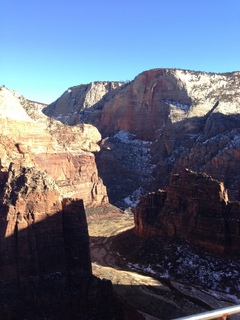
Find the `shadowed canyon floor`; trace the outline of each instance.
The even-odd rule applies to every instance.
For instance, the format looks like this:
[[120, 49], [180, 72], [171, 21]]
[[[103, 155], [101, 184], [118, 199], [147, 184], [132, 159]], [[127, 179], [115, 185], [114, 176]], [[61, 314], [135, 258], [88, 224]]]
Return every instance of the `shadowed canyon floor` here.
[[116, 235], [133, 228], [134, 224], [133, 217], [125, 214], [119, 217], [88, 220], [88, 224], [90, 239], [90, 246], [91, 252], [93, 273], [101, 279], [106, 278], [112, 281], [115, 291], [121, 298], [124, 301], [134, 308], [140, 311], [144, 316], [148, 320], [156, 318], [161, 319], [170, 319], [188, 314], [198, 313], [206, 310], [206, 306], [200, 301], [194, 302], [185, 295], [181, 294], [178, 290], [174, 289], [167, 281], [160, 281], [152, 277], [143, 274], [145, 273], [135, 272], [129, 268], [126, 262], [118, 253], [112, 250], [112, 241]]
[[[89, 218], [88, 224], [93, 273], [100, 278], [110, 279], [113, 283], [114, 291], [120, 296], [121, 300], [140, 312], [146, 320], [156, 319], [172, 319], [186, 315], [190, 315], [209, 310], [221, 308], [233, 305], [239, 303], [238, 275], [239, 265], [238, 261], [226, 260], [219, 259], [214, 263], [214, 258], [205, 253], [203, 258], [199, 252], [199, 259], [192, 271], [193, 263], [193, 257], [189, 258], [192, 254], [196, 260], [197, 254], [192, 252], [190, 246], [172, 244], [163, 248], [159, 248], [144, 249], [144, 240], [133, 235], [132, 229], [134, 225], [133, 216], [126, 214], [120, 216], [94, 219]], [[156, 273], [150, 266], [148, 259], [155, 254], [154, 250], [158, 250], [158, 257], [161, 261], [160, 263], [166, 264], [165, 275], [158, 269]], [[226, 294], [223, 289], [224, 285], [235, 287], [235, 294]], [[136, 255], [140, 255], [141, 249], [144, 253], [144, 259], [143, 257], [135, 263]], [[179, 249], [181, 252], [181, 259], [186, 261], [181, 265], [177, 259]], [[240, 319], [236, 314], [230, 319]], [[172, 266], [175, 260], [176, 264], [175, 269]], [[205, 263], [206, 269], [206, 273], [203, 272]], [[227, 270], [224, 275], [222, 270]], [[218, 278], [223, 278], [220, 282]], [[156, 268], [160, 266], [156, 264]]]

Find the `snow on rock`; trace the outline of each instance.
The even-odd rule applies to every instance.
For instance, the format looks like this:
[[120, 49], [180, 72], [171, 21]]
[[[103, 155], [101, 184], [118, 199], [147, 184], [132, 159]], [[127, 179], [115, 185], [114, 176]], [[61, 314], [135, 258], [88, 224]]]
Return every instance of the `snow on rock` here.
[[152, 171], [153, 167], [149, 163], [151, 159], [150, 153], [150, 149], [149, 148], [152, 142], [140, 140], [135, 138], [135, 135], [123, 130], [121, 130], [112, 138], [118, 139], [121, 143], [126, 144], [130, 151], [127, 156], [126, 154], [125, 161], [125, 165], [130, 168], [132, 167], [133, 170], [140, 174], [144, 174], [147, 175]]
[[133, 192], [123, 199], [126, 205], [132, 208], [136, 206], [138, 202], [140, 196], [146, 193], [146, 189], [144, 188], [144, 184], [148, 182], [152, 179], [151, 174], [152, 170], [154, 169], [154, 165], [151, 164], [150, 146], [152, 142], [136, 139], [135, 135], [121, 129], [112, 139], [117, 139], [126, 150], [121, 158], [121, 163], [123, 167], [127, 168], [135, 173], [141, 180], [141, 186], [135, 190]]

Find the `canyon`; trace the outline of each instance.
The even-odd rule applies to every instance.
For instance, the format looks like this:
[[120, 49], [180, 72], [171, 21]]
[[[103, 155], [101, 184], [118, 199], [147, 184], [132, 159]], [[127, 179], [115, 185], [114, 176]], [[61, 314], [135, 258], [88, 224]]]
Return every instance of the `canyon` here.
[[[96, 160], [101, 178], [106, 186], [112, 203], [124, 208], [129, 206], [130, 200], [135, 203], [139, 196], [149, 191], [155, 191], [159, 188], [165, 188], [169, 183], [171, 172], [178, 173], [186, 167], [192, 170], [206, 173], [214, 178], [224, 182], [231, 200], [239, 200], [239, 159], [240, 152], [239, 137], [240, 76], [239, 72], [218, 74], [175, 69], [153, 69], [139, 74], [134, 80], [120, 85], [115, 89], [105, 93], [104, 97], [94, 94], [95, 99], [84, 103], [77, 104], [76, 93], [72, 95], [68, 92], [78, 87], [70, 88], [56, 101], [43, 109], [44, 113], [64, 123], [68, 123], [67, 119], [77, 114], [78, 123], [88, 123], [97, 127], [103, 138], [100, 145], [101, 149], [96, 154]], [[93, 84], [95, 92], [98, 88], [102, 93], [102, 86], [97, 82]], [[89, 85], [84, 95], [84, 99], [89, 98], [91, 89]]]
[[[201, 311], [203, 306], [213, 308], [223, 305], [215, 302], [210, 305], [205, 302], [214, 295], [230, 304], [238, 303], [239, 220], [240, 152], [240, 72], [218, 74], [176, 69], [153, 69], [139, 74], [134, 80], [127, 82], [96, 82], [69, 88], [54, 102], [48, 106], [26, 99], [14, 91], [1, 86], [0, 93], [1, 140], [0, 149], [1, 170], [0, 174], [1, 226], [1, 306], [4, 311], [4, 319], [13, 319], [19, 312], [25, 317], [40, 319], [44, 316], [54, 319], [61, 313], [77, 317], [84, 313], [85, 318], [114, 319], [148, 318], [147, 307], [139, 313], [142, 305], [129, 298], [127, 304], [124, 297], [145, 291], [146, 280], [133, 280], [130, 275], [126, 276], [130, 288], [119, 285], [122, 277], [114, 271], [119, 265], [126, 271], [143, 272], [168, 283], [168, 288], [158, 282], [157, 289], [149, 289], [149, 297], [153, 297], [161, 291], [171, 299], [166, 302], [160, 293], [161, 310], [154, 306], [153, 316], [163, 319]], [[173, 297], [172, 289], [181, 292], [188, 301], [179, 303]], [[195, 271], [203, 265], [212, 268], [212, 278], [205, 269], [202, 274]], [[189, 286], [199, 302], [193, 306], [187, 287], [182, 287]], [[185, 261], [190, 261], [189, 277], [184, 276]], [[134, 209], [134, 219], [125, 224], [124, 220]], [[109, 226], [109, 231], [104, 233], [104, 220]], [[135, 282], [139, 289], [130, 290], [131, 284]], [[109, 258], [100, 256], [107, 249]], [[178, 304], [176, 313], [169, 311]], [[91, 232], [89, 249], [88, 227]], [[73, 307], [71, 312], [66, 305], [70, 303]], [[221, 283], [218, 271], [225, 280]], [[12, 302], [15, 298], [19, 301], [15, 306]], [[211, 294], [210, 285], [216, 291]], [[114, 219], [114, 230], [110, 231]], [[100, 228], [102, 235], [96, 236]], [[90, 248], [93, 262], [91, 267]], [[116, 262], [105, 263], [109, 259]], [[209, 283], [204, 282], [204, 276]]]

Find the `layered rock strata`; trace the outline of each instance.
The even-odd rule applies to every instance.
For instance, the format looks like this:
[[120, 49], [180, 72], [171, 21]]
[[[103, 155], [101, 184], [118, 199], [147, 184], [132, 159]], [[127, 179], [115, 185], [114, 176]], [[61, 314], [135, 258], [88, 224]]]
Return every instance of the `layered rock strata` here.
[[110, 281], [101, 281], [92, 275], [89, 247], [89, 239], [85, 212], [82, 200], [62, 198], [59, 188], [50, 176], [34, 168], [26, 168], [11, 164], [7, 176], [1, 174], [1, 188], [0, 193], [1, 197], [0, 232], [0, 273], [1, 277], [0, 288], [0, 302], [1, 312], [0, 319], [41, 319], [45, 318], [52, 319], [88, 319], [92, 318], [105, 319], [121, 319], [122, 314], [114, 298]]
[[170, 184], [164, 192], [160, 190], [156, 193], [151, 193], [141, 198], [135, 210], [135, 229], [136, 234], [142, 237], [146, 237], [159, 236], [163, 239], [170, 238], [180, 238], [188, 241], [192, 244], [197, 245], [213, 252], [224, 252], [228, 254], [239, 254], [240, 244], [240, 202], [229, 202], [227, 191], [222, 183], [204, 174], [197, 173], [186, 169], [180, 174], [173, 174], [170, 181]]
[[77, 197], [84, 200], [85, 205], [89, 206], [100, 205], [108, 202], [106, 189], [99, 177], [93, 153], [88, 151], [98, 151], [99, 149], [96, 143], [102, 138], [97, 129], [89, 125], [70, 128], [46, 117], [45, 122], [31, 119], [25, 110], [22, 105], [27, 103], [18, 94], [1, 87], [0, 94], [1, 111], [2, 113], [0, 120], [1, 127], [0, 138], [1, 142], [0, 147], [1, 171], [6, 173], [11, 162], [18, 163], [24, 167], [35, 167], [51, 176], [59, 187], [64, 197]]
[[[164, 188], [168, 185], [171, 172], [180, 173], [184, 166], [196, 171], [202, 171], [223, 182], [229, 191], [229, 199], [234, 200], [240, 200], [239, 190], [240, 182], [239, 170], [240, 138], [240, 116], [240, 72], [219, 74], [176, 69], [153, 69], [139, 74], [134, 80], [106, 93], [95, 105], [82, 103], [86, 96], [82, 86], [74, 87], [74, 96], [79, 97], [74, 100], [71, 92], [67, 92], [52, 105], [45, 108], [45, 113], [64, 122], [69, 113], [76, 113], [79, 122], [93, 123], [99, 130], [104, 138], [109, 139], [112, 147], [106, 152], [106, 143], [102, 143], [103, 148], [97, 158], [102, 177], [111, 191], [111, 183], [109, 177], [112, 176], [115, 186], [118, 186], [118, 200], [113, 193], [114, 204], [126, 197], [125, 193], [121, 191], [125, 189], [125, 182], [120, 177], [131, 171], [130, 167], [137, 164], [133, 156], [128, 170], [118, 159], [125, 158], [125, 150], [128, 146], [123, 142], [123, 148], [119, 148], [119, 154], [114, 153], [113, 148], [117, 149], [119, 143], [114, 144], [113, 138], [118, 132], [123, 131], [133, 134], [137, 140], [152, 141], [151, 150], [152, 159], [148, 166], [152, 165], [153, 171], [148, 175], [152, 178], [145, 186], [145, 190], [157, 190], [157, 188]], [[129, 194], [136, 190], [136, 179], [129, 174], [128, 186], [134, 185]], [[142, 187], [144, 179], [144, 174], [135, 172]], [[106, 171], [103, 164], [109, 158], [112, 164]], [[70, 107], [74, 103], [74, 108]]]

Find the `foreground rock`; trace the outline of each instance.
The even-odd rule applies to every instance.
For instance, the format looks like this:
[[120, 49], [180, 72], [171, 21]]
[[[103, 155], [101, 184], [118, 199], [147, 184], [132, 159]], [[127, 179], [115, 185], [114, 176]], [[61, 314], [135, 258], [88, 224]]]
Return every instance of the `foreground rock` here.
[[135, 231], [138, 236], [145, 237], [159, 236], [162, 238], [178, 238], [186, 240], [193, 244], [197, 245], [213, 252], [239, 255], [240, 243], [239, 222], [240, 224], [240, 202], [229, 202], [227, 192], [222, 183], [204, 174], [199, 174], [187, 169], [180, 174], [172, 175], [170, 184], [166, 191], [160, 191], [141, 197], [140, 201], [135, 210]]
[[0, 269], [1, 278], [0, 289], [0, 302], [1, 312], [0, 319], [68, 319], [91, 319], [122, 319], [121, 310], [113, 294], [110, 281], [102, 281], [92, 275], [89, 247], [89, 239], [86, 218], [82, 200], [62, 198], [59, 188], [50, 176], [34, 168], [25, 168], [11, 164], [8, 173], [0, 176], [2, 181], [0, 193], [1, 198], [0, 237], [0, 254], [1, 258]]

